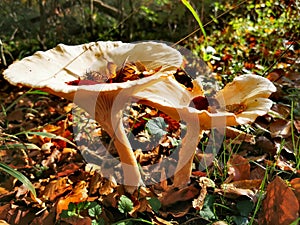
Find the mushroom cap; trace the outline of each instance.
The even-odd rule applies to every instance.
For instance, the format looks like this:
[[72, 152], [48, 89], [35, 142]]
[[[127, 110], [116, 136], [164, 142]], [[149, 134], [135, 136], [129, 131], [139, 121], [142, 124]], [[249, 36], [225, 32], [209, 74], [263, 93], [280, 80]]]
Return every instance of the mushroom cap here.
[[[126, 43], [110, 41], [106, 42], [100, 41], [79, 45], [71, 46], [60, 44], [54, 48], [44, 52], [39, 51], [32, 55], [14, 63], [7, 68], [4, 72], [4, 78], [14, 85], [21, 85], [45, 90], [63, 97], [80, 89], [95, 91], [105, 91], [116, 90], [124, 87], [124, 83], [86, 85], [76, 86], [66, 84], [66, 82], [77, 80], [83, 77], [87, 72], [94, 71], [105, 71], [107, 67], [107, 63], [111, 62], [117, 65], [117, 70], [121, 68], [124, 62], [132, 62], [139, 61], [145, 65], [149, 70], [162, 66], [162, 68], [155, 74], [170, 74], [175, 72], [182, 62], [182, 55], [176, 50], [163, 43], [152, 42]], [[135, 85], [135, 83], [141, 81], [127, 81], [125, 86]]]
[[237, 124], [244, 124], [254, 122], [257, 117], [264, 115], [269, 111], [273, 104], [272, 100], [268, 99], [271, 94], [277, 90], [273, 83], [269, 80], [265, 78], [258, 75], [250, 74], [247, 74], [236, 77], [230, 84], [229, 82], [223, 89], [216, 93], [215, 98], [219, 102], [221, 110], [217, 110], [222, 113], [229, 106], [240, 105], [243, 109], [239, 112], [235, 113], [236, 119]]

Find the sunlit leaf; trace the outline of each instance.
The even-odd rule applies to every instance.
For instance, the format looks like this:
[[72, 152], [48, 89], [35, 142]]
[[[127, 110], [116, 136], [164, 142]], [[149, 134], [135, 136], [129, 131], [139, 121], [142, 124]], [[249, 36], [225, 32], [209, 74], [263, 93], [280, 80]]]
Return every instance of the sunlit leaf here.
[[133, 208], [133, 203], [127, 196], [123, 195], [120, 198], [118, 205], [118, 208], [121, 213], [125, 213], [125, 214], [130, 212]]
[[299, 215], [298, 212], [299, 208], [299, 204], [297, 199], [294, 193], [280, 177], [276, 176], [276, 177], [272, 182], [268, 184], [266, 197], [263, 202], [262, 212], [261, 217], [261, 224], [273, 224], [288, 225], [297, 219]]

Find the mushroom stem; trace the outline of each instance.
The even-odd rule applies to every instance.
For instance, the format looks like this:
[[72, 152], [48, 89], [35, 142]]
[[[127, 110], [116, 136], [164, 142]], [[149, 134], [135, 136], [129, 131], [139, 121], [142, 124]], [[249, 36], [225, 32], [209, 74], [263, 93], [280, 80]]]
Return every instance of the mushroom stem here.
[[139, 186], [142, 185], [142, 182], [140, 173], [138, 165], [134, 154], [132, 150], [131, 145], [127, 137], [121, 120], [122, 112], [124, 110], [120, 110], [118, 115], [116, 115], [114, 119], [113, 117], [112, 119], [117, 121], [116, 126], [114, 132], [111, 136], [113, 138], [114, 144], [118, 152], [119, 157], [122, 164], [123, 174], [124, 178], [123, 183], [127, 187], [126, 190], [128, 191], [131, 189], [135, 189]]
[[179, 152], [178, 161], [175, 174], [174, 175], [173, 187], [181, 187], [187, 185], [190, 181], [190, 177], [192, 170], [192, 165], [195, 152], [200, 138], [200, 134], [202, 133], [202, 128], [201, 130], [200, 126], [195, 126], [195, 122], [194, 124], [193, 121], [187, 121], [187, 131], [185, 136], [182, 141], [182, 146]]

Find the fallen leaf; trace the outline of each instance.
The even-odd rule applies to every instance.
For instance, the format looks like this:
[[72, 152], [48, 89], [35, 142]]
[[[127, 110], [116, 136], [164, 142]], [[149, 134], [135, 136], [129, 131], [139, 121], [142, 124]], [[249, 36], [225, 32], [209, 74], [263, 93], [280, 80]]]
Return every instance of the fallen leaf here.
[[284, 157], [280, 155], [280, 156], [277, 157], [276, 155], [276, 166], [280, 168], [281, 170], [285, 171], [289, 171], [296, 172], [296, 169], [294, 168], [293, 167], [288, 160], [284, 158]]
[[253, 144], [255, 144], [255, 136], [250, 134], [248, 134], [242, 131], [232, 127], [226, 127], [226, 138], [230, 138], [235, 143], [239, 144], [243, 142], [247, 142]]
[[250, 176], [250, 164], [247, 159], [237, 154], [233, 154], [227, 163], [228, 169], [228, 173], [229, 177], [227, 178], [225, 182], [228, 183], [231, 181], [237, 181], [244, 180], [248, 180]]
[[49, 167], [53, 166], [53, 164], [57, 163], [59, 160], [62, 154], [61, 155], [61, 151], [60, 151], [56, 148], [54, 149], [53, 150], [50, 156], [47, 157], [47, 159], [43, 160], [41, 164], [43, 164], [41, 165], [45, 167]]
[[202, 210], [204, 203], [205, 198], [207, 193], [207, 188], [210, 187], [215, 187], [215, 183], [210, 179], [206, 177], [201, 177], [199, 180], [199, 184], [201, 188], [200, 194], [197, 199], [194, 199], [192, 203], [193, 207], [197, 210]]
[[50, 183], [46, 185], [45, 190], [41, 193], [41, 197], [42, 195], [44, 199], [48, 199], [51, 201], [55, 200], [56, 198], [60, 196], [67, 191], [73, 190], [72, 189], [71, 181], [66, 177], [51, 181]]
[[256, 146], [263, 151], [270, 154], [272, 156], [274, 156], [276, 154], [277, 150], [276, 145], [270, 140], [266, 137], [265, 136], [262, 136], [258, 137], [256, 142]]
[[274, 104], [271, 109], [273, 112], [277, 114], [276, 116], [281, 118], [286, 119], [291, 115], [291, 111], [289, 107], [285, 105], [278, 103], [276, 104]]
[[299, 134], [300, 132], [300, 120], [298, 119], [299, 120], [294, 120], [294, 125], [296, 129], [298, 132]]
[[251, 169], [250, 175], [250, 179], [253, 180], [257, 179], [262, 180], [264, 178], [266, 171], [267, 170], [259, 166], [255, 167], [252, 171]]
[[251, 199], [254, 200], [256, 197], [256, 193], [258, 190], [260, 186], [262, 180], [260, 179], [257, 179], [253, 180], [249, 180], [235, 181], [231, 183], [225, 183], [221, 185], [221, 189], [215, 189], [215, 192], [222, 194], [227, 197], [230, 198], [234, 198], [232, 199], [242, 196], [247, 196]]
[[66, 222], [72, 225], [91, 225], [92, 223], [92, 222], [91, 218], [87, 217], [81, 218], [82, 217], [73, 216], [72, 217], [64, 218], [61, 219], [61, 220]]
[[11, 209], [11, 204], [9, 203], [7, 204], [1, 205], [0, 208], [0, 220], [5, 220], [7, 219], [9, 214], [8, 214]]
[[64, 166], [61, 168], [61, 172], [58, 172], [57, 175], [59, 177], [63, 177], [68, 176], [72, 174], [76, 171], [78, 171], [80, 167], [76, 164], [74, 163], [70, 163], [72, 164], [68, 164]]
[[73, 191], [63, 198], [62, 198], [58, 201], [56, 210], [57, 214], [58, 217], [63, 210], [67, 210], [68, 208], [69, 203], [77, 203], [86, 201], [88, 199], [88, 195], [87, 184], [85, 181], [81, 181], [74, 187]]
[[288, 225], [292, 222], [298, 218], [299, 214], [298, 215], [299, 207], [299, 203], [294, 193], [280, 177], [276, 176], [276, 177], [272, 182], [268, 184], [266, 197], [263, 201], [262, 208], [262, 212], [260, 218], [260, 224], [265, 225], [277, 224], [284, 225]]
[[280, 119], [278, 119], [276, 120], [270, 124], [270, 132], [272, 137], [279, 137], [286, 138], [290, 136], [291, 136], [291, 122], [288, 120]]
[[[294, 193], [298, 200], [300, 206], [300, 179], [300, 178], [294, 178], [294, 179], [290, 181], [291, 186]], [[300, 207], [299, 208], [299, 214], [300, 212]]]
[[174, 223], [172, 222], [170, 222], [159, 217], [155, 215], [152, 216], [155, 218], [152, 218], [152, 222], [155, 224], [160, 225], [174, 225]]
[[188, 186], [178, 190], [176, 189], [171, 189], [164, 193], [162, 195], [159, 199], [161, 202], [162, 206], [169, 206], [177, 202], [186, 201], [192, 199], [199, 194], [199, 189], [193, 186]]

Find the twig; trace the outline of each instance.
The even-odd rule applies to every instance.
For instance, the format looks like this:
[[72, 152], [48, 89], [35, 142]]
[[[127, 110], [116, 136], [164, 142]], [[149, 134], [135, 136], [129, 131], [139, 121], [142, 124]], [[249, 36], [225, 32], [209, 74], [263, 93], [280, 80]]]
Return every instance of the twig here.
[[0, 38], [0, 53], [1, 59], [0, 57], [0, 61], [6, 68], [7, 65], [4, 53], [3, 43], [2, 42]]

